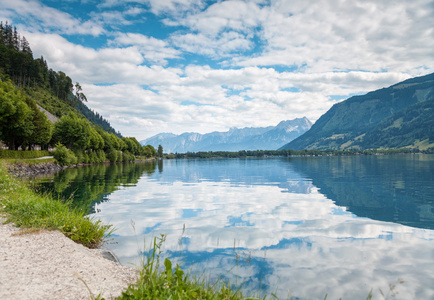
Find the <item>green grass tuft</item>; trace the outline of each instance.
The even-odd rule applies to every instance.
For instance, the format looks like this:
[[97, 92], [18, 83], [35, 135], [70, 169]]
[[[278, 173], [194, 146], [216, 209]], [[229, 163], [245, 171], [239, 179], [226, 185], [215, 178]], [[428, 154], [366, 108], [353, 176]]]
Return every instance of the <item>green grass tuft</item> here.
[[190, 278], [190, 276], [184, 272], [178, 264], [174, 267], [169, 259], [165, 257], [164, 264], [164, 268], [160, 268], [160, 261], [161, 247], [165, 240], [165, 236], [163, 235], [159, 238], [154, 238], [153, 244], [153, 248], [143, 261], [139, 269], [139, 277], [137, 283], [130, 285], [118, 299], [126, 300], [135, 299], [213, 299], [217, 300], [230, 299], [253, 299], [251, 298], [244, 298], [240, 291], [233, 291], [228, 284], [221, 282], [211, 285], [208, 281]]
[[90, 218], [86, 217], [84, 212], [76, 209], [71, 208], [70, 202], [65, 202], [53, 199], [50, 195], [41, 195], [37, 194], [33, 191], [23, 182], [9, 174], [4, 163], [0, 163], [0, 211], [4, 213], [8, 222], [13, 222], [16, 226], [26, 228], [38, 228], [50, 230], [59, 230], [74, 241], [90, 248], [96, 248], [106, 241], [113, 231], [112, 225], [104, 225], [98, 220], [96, 221]]

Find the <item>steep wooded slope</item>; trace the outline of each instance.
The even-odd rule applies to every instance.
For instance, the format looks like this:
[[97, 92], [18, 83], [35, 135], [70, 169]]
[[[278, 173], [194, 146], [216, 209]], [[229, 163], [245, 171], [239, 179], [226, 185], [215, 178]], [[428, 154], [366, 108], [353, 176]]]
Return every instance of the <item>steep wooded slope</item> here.
[[411, 146], [425, 148], [434, 146], [433, 130], [434, 80], [434, 73], [425, 76], [413, 78], [391, 86], [359, 96], [352, 97], [335, 105], [326, 113], [304, 134], [281, 148], [298, 150], [305, 149], [335, 149], [339, 150], [355, 148], [359, 149], [404, 147]]

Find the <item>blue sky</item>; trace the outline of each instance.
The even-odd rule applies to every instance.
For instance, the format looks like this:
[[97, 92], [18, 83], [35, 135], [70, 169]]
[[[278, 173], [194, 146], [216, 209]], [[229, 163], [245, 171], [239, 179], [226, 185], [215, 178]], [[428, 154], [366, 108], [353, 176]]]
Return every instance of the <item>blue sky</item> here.
[[314, 122], [335, 103], [354, 95], [385, 87], [405, 79], [434, 72], [434, 0], [399, 1], [359, 0], [352, 1], [336, 0], [309, 1], [301, 0], [244, 0], [212, 1], [190, 0], [107, 0], [103, 1], [83, 0], [0, 0], [0, 20], [7, 21], [17, 28], [29, 41], [35, 57], [44, 56], [50, 68], [63, 71], [82, 86], [88, 100], [88, 106], [98, 112], [125, 136], [134, 136], [140, 140], [162, 132], [171, 133], [225, 131], [232, 127], [251, 127], [277, 125], [281, 121], [305, 116]]

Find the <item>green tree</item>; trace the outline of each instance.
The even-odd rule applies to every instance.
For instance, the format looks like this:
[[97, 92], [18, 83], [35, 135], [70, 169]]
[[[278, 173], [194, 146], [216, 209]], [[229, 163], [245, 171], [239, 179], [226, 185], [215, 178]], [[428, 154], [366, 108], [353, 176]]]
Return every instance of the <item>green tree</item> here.
[[55, 125], [53, 137], [55, 142], [60, 142], [70, 149], [79, 149], [83, 150], [87, 148], [90, 141], [91, 133], [91, 129], [90, 125], [87, 120], [81, 119], [76, 115], [71, 112], [67, 115], [62, 117]]
[[154, 147], [151, 145], [146, 145], [142, 147], [143, 151], [143, 155], [147, 157], [152, 157], [156, 155], [156, 151]]
[[83, 92], [82, 94], [82, 89], [81, 85], [77, 82], [76, 81], [75, 88], [75, 100], [81, 102], [87, 102], [87, 99]]
[[48, 119], [46, 115], [36, 107], [36, 109], [33, 113], [33, 120], [34, 129], [32, 134], [30, 137], [29, 142], [30, 146], [35, 144], [41, 146], [41, 148], [46, 148], [52, 137], [54, 127], [52, 123]]
[[11, 150], [17, 150], [21, 144], [30, 138], [34, 130], [33, 117], [32, 111], [26, 103], [25, 98], [10, 82], [6, 82], [0, 81], [0, 140], [6, 143]]
[[125, 150], [127, 150], [133, 154], [134, 155], [142, 155], [143, 153], [143, 149], [139, 142], [133, 137], [123, 137], [122, 140], [126, 145], [127, 146]]
[[158, 147], [157, 154], [157, 156], [161, 158], [163, 157], [163, 148], [160, 144]]
[[111, 133], [110, 135], [109, 133], [109, 137], [111, 141], [112, 148], [117, 149], [115, 150], [120, 150], [124, 144], [125, 143], [121, 144], [120, 141], [121, 141], [115, 134]]
[[104, 140], [102, 137], [94, 127], [91, 127], [90, 130], [90, 142], [88, 148], [92, 150], [96, 150], [103, 149], [104, 147]]

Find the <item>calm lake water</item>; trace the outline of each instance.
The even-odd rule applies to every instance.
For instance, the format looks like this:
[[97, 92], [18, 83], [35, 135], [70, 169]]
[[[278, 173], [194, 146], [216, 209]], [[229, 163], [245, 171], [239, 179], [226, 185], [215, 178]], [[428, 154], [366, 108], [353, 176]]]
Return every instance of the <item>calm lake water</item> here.
[[165, 233], [164, 254], [188, 270], [211, 279], [223, 278], [243, 287], [245, 293], [275, 294], [280, 298], [323, 299], [327, 293], [327, 299], [365, 299], [372, 289], [373, 299], [434, 299], [434, 155], [412, 155], [287, 158], [255, 158], [195, 160], [169, 160], [121, 165], [96, 166], [65, 170], [54, 177], [43, 179], [44, 187], [67, 199], [72, 193], [77, 206], [91, 207], [91, 215], [117, 227], [113, 243], [108, 245], [117, 255], [123, 264], [138, 263], [141, 253], [149, 251], [149, 245], [153, 237]]

